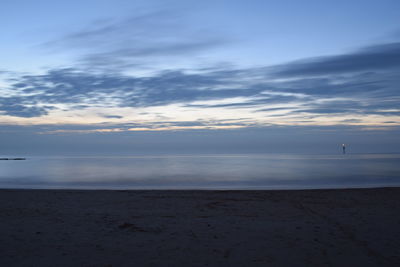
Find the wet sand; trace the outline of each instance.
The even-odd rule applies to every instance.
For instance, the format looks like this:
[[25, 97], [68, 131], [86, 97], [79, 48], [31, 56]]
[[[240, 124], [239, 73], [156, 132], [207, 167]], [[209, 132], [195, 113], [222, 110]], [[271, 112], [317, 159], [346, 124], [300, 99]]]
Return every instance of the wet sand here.
[[377, 189], [321, 190], [273, 191], [101, 191], [45, 190], [0, 190], [0, 266], [400, 266], [400, 188], [382, 188]]

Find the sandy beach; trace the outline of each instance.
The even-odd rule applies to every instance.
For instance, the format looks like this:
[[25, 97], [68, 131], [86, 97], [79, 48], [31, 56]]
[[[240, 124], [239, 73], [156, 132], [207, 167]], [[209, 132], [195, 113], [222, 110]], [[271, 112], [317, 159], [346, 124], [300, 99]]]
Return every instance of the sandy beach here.
[[61, 190], [0, 190], [0, 266], [400, 266], [400, 188], [382, 188], [376, 189], [264, 191], [98, 191]]

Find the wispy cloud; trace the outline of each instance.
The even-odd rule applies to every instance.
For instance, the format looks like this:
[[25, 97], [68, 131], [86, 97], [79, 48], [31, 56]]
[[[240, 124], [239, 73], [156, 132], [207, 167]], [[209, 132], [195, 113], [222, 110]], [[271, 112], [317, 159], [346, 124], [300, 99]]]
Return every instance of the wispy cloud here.
[[207, 50], [224, 45], [229, 44], [229, 38], [219, 33], [207, 31], [201, 28], [186, 27], [180, 10], [166, 9], [154, 12], [142, 14], [123, 19], [105, 19], [89, 25], [84, 29], [80, 31], [71, 33], [54, 40], [42, 44], [42, 49], [54, 51], [62, 51], [69, 50], [79, 54], [79, 63], [84, 66], [98, 69], [111, 68], [124, 69], [137, 66], [142, 67], [147, 64], [151, 65], [160, 60], [164, 60], [172, 57], [176, 59], [185, 57], [189, 55], [192, 56], [198, 52]]
[[275, 75], [289, 77], [298, 76], [302, 77], [309, 76], [316, 76], [342, 74], [357, 73], [371, 71], [385, 71], [394, 69], [398, 71], [400, 67], [400, 42], [395, 42], [393, 43], [383, 44], [367, 47], [353, 53], [343, 55], [331, 56], [315, 58], [294, 62], [280, 66], [275, 67]]
[[[92, 123], [88, 118], [98, 118], [92, 121], [115, 123], [140, 122], [138, 128], [171, 129], [180, 129], [194, 127], [240, 127], [250, 125], [240, 119], [229, 125], [225, 124], [226, 120], [244, 117], [251, 118], [251, 125], [329, 125], [340, 124], [373, 125], [400, 124], [399, 107], [400, 98], [398, 88], [400, 81], [400, 43], [389, 43], [366, 48], [348, 54], [311, 59], [274, 66], [242, 69], [222, 68], [185, 71], [179, 70], [168, 70], [145, 77], [134, 76], [115, 72], [97, 72], [84, 68], [52, 69], [41, 75], [14, 75], [9, 86], [2, 88], [10, 94], [0, 98], [0, 109], [10, 123], [13, 119], [24, 124], [23, 118], [37, 119], [37, 123], [47, 120], [74, 123], [74, 118], [78, 118], [81, 122]], [[159, 126], [156, 121], [161, 118], [165, 121], [192, 121], [197, 123], [201, 119], [205, 119], [212, 123], [187, 126], [174, 124]], [[74, 39], [87, 38], [96, 38], [116, 29], [110, 26], [81, 36], [77, 34], [70, 38]]]

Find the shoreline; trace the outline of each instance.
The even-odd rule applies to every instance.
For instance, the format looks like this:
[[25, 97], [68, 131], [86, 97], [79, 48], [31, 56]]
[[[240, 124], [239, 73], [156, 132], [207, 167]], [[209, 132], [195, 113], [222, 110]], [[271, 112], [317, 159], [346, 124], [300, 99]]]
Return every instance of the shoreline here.
[[396, 266], [400, 265], [400, 215], [398, 211], [400, 204], [400, 187], [384, 187], [380, 188], [354, 189], [243, 190], [93, 190], [49, 189], [0, 189], [0, 266], [213, 266]]
[[38, 188], [30, 187], [0, 187], [0, 191], [31, 191], [78, 191], [103, 191], [107, 192], [112, 191], [126, 191], [130, 192], [139, 191], [177, 191], [175, 192], [184, 191], [203, 191], [207, 192], [220, 191], [239, 191], [249, 192], [272, 191], [300, 191], [341, 190], [363, 190], [386, 189], [400, 188], [400, 185], [379, 185], [353, 186], [342, 187], [338, 186], [326, 187], [278, 187], [268, 186], [262, 187], [258, 186], [250, 187], [240, 187], [236, 188], [228, 187], [220, 187], [222, 188], [214, 187], [186, 187], [179, 188], [175, 187], [163, 187], [165, 188], [157, 187], [152, 188], [150, 187], [141, 187], [129, 188], [123, 187], [111, 188], [113, 187], [107, 188], [101, 187], [97, 188], [93, 187], [58, 187], [36, 187]]

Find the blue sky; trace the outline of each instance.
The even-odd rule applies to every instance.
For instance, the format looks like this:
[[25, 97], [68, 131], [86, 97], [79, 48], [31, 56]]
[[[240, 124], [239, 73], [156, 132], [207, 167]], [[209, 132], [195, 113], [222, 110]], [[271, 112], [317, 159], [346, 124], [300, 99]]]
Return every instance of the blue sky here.
[[[194, 151], [200, 147], [215, 147], [215, 140], [226, 151], [234, 150], [237, 143], [237, 151], [251, 151], [330, 150], [322, 144], [349, 142], [367, 153], [364, 144], [372, 151], [396, 151], [400, 146], [396, 138], [400, 122], [400, 96], [399, 92], [400, 70], [400, 1], [184, 1], [109, 1], [101, 0], [73, 1], [41, 1], [3, 0], [0, 5], [0, 22], [3, 27], [0, 39], [0, 124], [4, 147], [15, 148], [33, 153], [39, 150], [32, 142], [20, 147], [21, 139], [53, 140], [61, 152], [71, 143], [77, 146], [88, 145], [85, 151], [95, 150], [121, 134], [143, 141], [147, 146], [140, 145], [141, 151], [150, 150], [159, 142], [168, 144], [168, 151], [174, 152], [174, 147], [178, 149], [180, 138], [185, 135], [195, 140]], [[272, 143], [281, 142], [278, 149], [273, 149], [262, 140], [266, 135]], [[225, 144], [223, 140], [236, 140], [237, 133], [245, 139]], [[335, 133], [339, 138], [326, 137], [326, 131]], [[98, 141], [82, 142], [87, 137]], [[293, 139], [297, 139], [292, 145], [284, 146]]]

